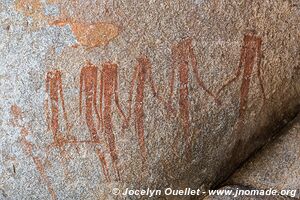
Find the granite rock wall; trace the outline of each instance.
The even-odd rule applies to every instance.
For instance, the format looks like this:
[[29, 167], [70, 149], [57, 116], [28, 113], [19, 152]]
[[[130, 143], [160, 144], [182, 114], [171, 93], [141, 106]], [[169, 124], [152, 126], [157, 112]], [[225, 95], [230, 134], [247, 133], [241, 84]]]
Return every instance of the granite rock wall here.
[[252, 1], [183, 0], [169, 1], [150, 0], [145, 1], [115, 0], [98, 1], [22, 0], [17, 1], [1, 0], [0, 5], [0, 129], [1, 141], [0, 188], [4, 199], [113, 199], [126, 197], [111, 195], [111, 189], [117, 187], [122, 191], [126, 188], [199, 188], [203, 191], [221, 182], [253, 152], [267, 141], [277, 129], [289, 121], [299, 110], [300, 95], [299, 40], [299, 2], [294, 0]]

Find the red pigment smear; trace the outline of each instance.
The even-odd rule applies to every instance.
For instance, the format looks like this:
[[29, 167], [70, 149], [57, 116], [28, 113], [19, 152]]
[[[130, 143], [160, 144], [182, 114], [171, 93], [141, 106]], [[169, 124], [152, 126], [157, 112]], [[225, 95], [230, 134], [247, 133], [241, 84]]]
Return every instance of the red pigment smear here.
[[138, 63], [134, 70], [133, 77], [131, 83], [131, 85], [129, 97], [129, 112], [127, 120], [127, 123], [129, 123], [131, 116], [131, 107], [133, 95], [133, 91], [135, 84], [137, 85], [136, 92], [134, 109], [135, 117], [135, 129], [138, 137], [138, 141], [142, 157], [144, 163], [147, 159], [147, 153], [145, 144], [144, 127], [144, 93], [146, 81], [149, 81], [153, 95], [154, 96], [160, 100], [163, 98], [158, 97], [157, 94], [156, 88], [154, 82], [152, 78], [152, 72], [150, 60], [146, 57], [145, 56], [137, 59]]
[[[69, 130], [69, 125], [68, 121], [67, 114], [65, 107], [63, 92], [62, 83], [61, 72], [58, 70], [52, 70], [54, 71], [49, 71], [46, 76], [46, 91], [49, 95], [50, 99], [50, 107], [51, 117], [48, 116], [47, 119], [50, 119], [50, 127], [52, 131], [54, 139], [54, 143], [59, 145], [62, 141], [60, 141], [65, 139], [62, 135], [58, 135], [59, 131], [59, 109], [60, 101], [63, 110], [63, 114], [67, 129]], [[46, 105], [46, 106], [48, 112], [48, 101]]]
[[242, 67], [244, 69], [240, 91], [240, 98], [239, 115], [237, 124], [236, 129], [238, 133], [243, 128], [246, 112], [248, 105], [248, 99], [251, 79], [255, 63], [257, 64], [257, 73], [261, 90], [263, 97], [264, 103], [266, 99], [265, 90], [263, 84], [263, 80], [261, 76], [261, 61], [262, 53], [261, 51], [262, 39], [254, 34], [255, 33], [251, 32], [244, 35], [243, 44], [241, 51], [239, 65], [237, 70], [232, 78], [225, 82], [218, 92], [218, 94], [223, 90], [230, 84], [238, 79], [241, 74]]
[[107, 163], [105, 157], [105, 156], [101, 150], [97, 148], [96, 147], [96, 152], [98, 156], [99, 160], [100, 161], [102, 166], [102, 170], [107, 181], [110, 182], [110, 177], [108, 168]]
[[[244, 68], [244, 70], [241, 87], [240, 90], [240, 103], [239, 114], [238, 131], [244, 125], [244, 121], [247, 108], [248, 104], [248, 100], [250, 85], [251, 78], [254, 66], [257, 60], [258, 70], [260, 69], [260, 63], [261, 47], [262, 41], [260, 37], [255, 36], [251, 34], [246, 34], [244, 37], [244, 42], [243, 47], [241, 51], [241, 58], [240, 63], [241, 67], [239, 68]], [[264, 97], [264, 90], [259, 73], [260, 86], [262, 90]]]
[[81, 70], [80, 77], [80, 115], [82, 112], [82, 94], [84, 90], [85, 96], [85, 110], [86, 122], [92, 139], [96, 142], [100, 142], [99, 135], [98, 137], [97, 131], [93, 118], [93, 110], [94, 110], [98, 120], [98, 124], [100, 124], [100, 117], [99, 113], [97, 109], [97, 76], [98, 72], [97, 67], [88, 62]]
[[100, 112], [103, 112], [102, 124], [104, 131], [105, 138], [106, 138], [110, 153], [114, 170], [116, 174], [118, 180], [120, 180], [120, 176], [118, 168], [118, 157], [116, 147], [115, 136], [113, 132], [112, 115], [112, 106], [113, 98], [119, 114], [125, 121], [126, 118], [123, 112], [119, 103], [118, 90], [118, 76], [117, 71], [118, 65], [108, 62], [102, 65], [103, 67], [101, 75], [100, 88]]
[[135, 128], [138, 136], [139, 144], [141, 151], [142, 156], [145, 161], [146, 158], [146, 151], [144, 135], [144, 106], [143, 108], [144, 102], [143, 103], [144, 97], [144, 90], [147, 70], [147, 65], [149, 68], [149, 61], [146, 59], [142, 58], [138, 60], [139, 64], [138, 65], [137, 84], [137, 90], [135, 102]]
[[[69, 135], [70, 128], [68, 120], [67, 113], [65, 107], [63, 92], [62, 81], [62, 75], [60, 71], [58, 70], [52, 70], [47, 73], [46, 78], [46, 91], [48, 94], [50, 98], [50, 102], [49, 103], [47, 99], [45, 108], [46, 106], [47, 112], [46, 110], [47, 116], [50, 112], [52, 117], [48, 116], [47, 117], [47, 119], [49, 119], [48, 123], [49, 123], [48, 127], [52, 130], [54, 141], [52, 145], [55, 147], [58, 147], [60, 151], [60, 155], [62, 159], [62, 164], [64, 167], [65, 174], [67, 177], [68, 173], [66, 170], [65, 161], [66, 161], [68, 156], [67, 155], [66, 151], [65, 146], [66, 141], [72, 137]], [[60, 102], [62, 107], [63, 115], [67, 129], [66, 136], [67, 134], [67, 139], [65, 138], [59, 130], [60, 127], [59, 122], [59, 108]], [[48, 104], [50, 104], [50, 109], [48, 108]], [[47, 149], [47, 153], [48, 155], [48, 151]]]
[[[172, 52], [173, 66], [175, 66], [171, 68], [171, 74], [169, 83], [170, 87], [170, 90], [168, 103], [171, 108], [172, 106], [172, 100], [174, 95], [175, 75], [175, 70], [178, 69], [180, 86], [179, 91], [179, 114], [181, 121], [183, 129], [183, 135], [186, 145], [186, 152], [190, 152], [191, 135], [190, 132], [190, 121], [189, 117], [190, 115], [189, 92], [188, 88], [189, 84], [189, 62], [192, 68], [192, 72], [195, 77], [199, 87], [203, 89], [208, 95], [212, 97], [215, 102], [219, 105], [221, 104], [220, 100], [206, 87], [204, 83], [201, 79], [197, 67], [197, 62], [196, 57], [193, 50], [192, 43], [192, 39], [187, 38], [172, 47]], [[179, 134], [175, 138], [176, 144], [178, 141]]]
[[[186, 143], [186, 151], [189, 152], [190, 146], [190, 122], [189, 117], [190, 113], [189, 108], [189, 98], [188, 84], [189, 68], [188, 63], [189, 65], [189, 46], [188, 46], [190, 42], [189, 40], [184, 40], [172, 48], [172, 54], [174, 61], [174, 66], [172, 69], [170, 83], [171, 88], [169, 101], [171, 104], [171, 99], [172, 99], [175, 81], [175, 67], [178, 67], [179, 73], [179, 80], [180, 84], [179, 93], [179, 114], [183, 128], [183, 132], [184, 140]], [[178, 138], [178, 134], [175, 139], [176, 143], [177, 143]]]
[[15, 104], [11, 106], [11, 114], [13, 118], [12, 121], [13, 121], [13, 125], [21, 129], [20, 143], [24, 152], [27, 156], [31, 157], [34, 163], [36, 168], [40, 175], [42, 180], [46, 185], [49, 192], [53, 200], [57, 199], [57, 196], [53, 188], [50, 180], [47, 175], [44, 167], [41, 161], [38, 157], [34, 156], [33, 155], [33, 149], [34, 145], [29, 141], [25, 137], [29, 135], [29, 133], [28, 129], [24, 126], [19, 124], [19, 121], [22, 120], [22, 111], [20, 107]]
[[56, 194], [48, 177], [46, 173], [45, 169], [42, 164], [42, 163], [38, 157], [34, 157], [34, 155], [32, 158], [36, 166], [36, 167], [40, 174], [43, 181], [44, 182], [46, 183], [48, 190], [51, 195], [52, 199], [57, 199], [57, 198]]

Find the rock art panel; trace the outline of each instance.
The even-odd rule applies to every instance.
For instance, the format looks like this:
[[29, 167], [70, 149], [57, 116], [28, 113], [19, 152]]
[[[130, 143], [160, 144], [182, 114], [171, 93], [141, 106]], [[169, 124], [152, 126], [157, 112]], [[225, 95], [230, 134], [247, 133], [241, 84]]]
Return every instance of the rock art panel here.
[[206, 190], [220, 183], [228, 176], [252, 153], [263, 145], [275, 132], [298, 112], [300, 99], [299, 54], [299, 23], [298, 17], [299, 7], [291, 1], [276, 0], [271, 4], [257, 0], [253, 1], [151, 1], [65, 1], [51, 0], [47, 1], [22, 0], [13, 2], [5, 1], [0, 3], [0, 46], [0, 122], [1, 150], [3, 154], [0, 167], [0, 191], [8, 199], [21, 199], [25, 197], [36, 199], [108, 199], [125, 198], [140, 199], [140, 196], [116, 196], [111, 193], [113, 188], [119, 188], [122, 193], [127, 188], [163, 188], [171, 187], [175, 189], [187, 187]]

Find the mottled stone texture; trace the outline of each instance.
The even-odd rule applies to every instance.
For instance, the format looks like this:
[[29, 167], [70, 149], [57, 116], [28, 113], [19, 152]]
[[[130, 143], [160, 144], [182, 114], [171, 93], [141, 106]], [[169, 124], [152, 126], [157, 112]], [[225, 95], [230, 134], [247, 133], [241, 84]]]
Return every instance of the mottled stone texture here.
[[299, 2], [295, 0], [250, 1], [242, 0], [223, 1], [217, 0], [160, 0], [139, 1], [125, 0], [81, 1], [41, 0], [0, 0], [0, 124], [1, 144], [0, 187], [3, 199], [116, 199], [111, 193], [112, 187], [155, 188], [163, 189], [168, 186], [173, 188], [186, 187], [207, 189], [221, 182], [245, 159], [271, 136], [275, 130], [284, 124], [299, 110], [300, 91], [299, 44]]
[[294, 197], [300, 198], [300, 182], [299, 180], [300, 174], [300, 115], [282, 131], [280, 137], [276, 138], [273, 142], [269, 144], [265, 147], [251, 159], [228, 180], [229, 184], [235, 183], [236, 184], [262, 189], [266, 189], [273, 188], [279, 190], [298, 190]]

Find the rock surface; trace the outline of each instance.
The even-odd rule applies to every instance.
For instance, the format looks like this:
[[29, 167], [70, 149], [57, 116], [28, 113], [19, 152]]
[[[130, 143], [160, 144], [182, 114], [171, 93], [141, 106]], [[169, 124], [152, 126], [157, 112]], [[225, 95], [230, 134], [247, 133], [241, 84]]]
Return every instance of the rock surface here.
[[171, 187], [175, 189], [189, 187], [204, 190], [223, 181], [237, 166], [259, 147], [280, 127], [299, 111], [300, 94], [299, 41], [299, 2], [295, 0], [253, 1], [240, 0], [226, 1], [209, 0], [147, 1], [115, 0], [99, 1], [25, 0], [2, 0], [0, 4], [0, 131], [1, 142], [0, 185], [2, 198], [13, 199], [117, 199], [111, 192], [113, 188], [162, 188]]
[[300, 174], [300, 114], [295, 120], [282, 130], [280, 137], [276, 138], [273, 142], [269, 144], [265, 147], [251, 159], [239, 170], [228, 180], [228, 184], [234, 184], [247, 186], [256, 188], [261, 189], [266, 189], [273, 188], [279, 190], [297, 190], [296, 195], [293, 195], [293, 197], [300, 198], [300, 180], [299, 182]]

